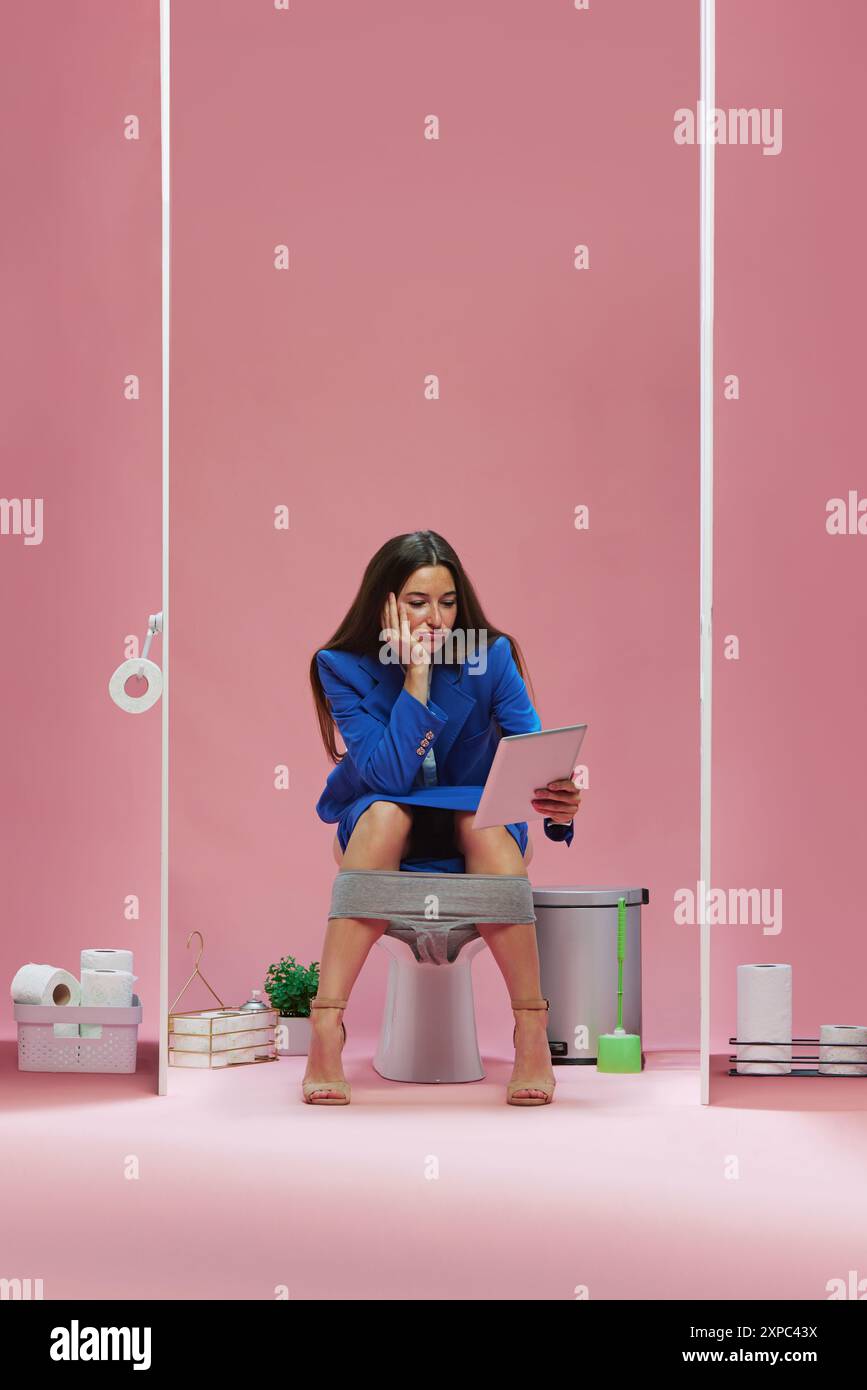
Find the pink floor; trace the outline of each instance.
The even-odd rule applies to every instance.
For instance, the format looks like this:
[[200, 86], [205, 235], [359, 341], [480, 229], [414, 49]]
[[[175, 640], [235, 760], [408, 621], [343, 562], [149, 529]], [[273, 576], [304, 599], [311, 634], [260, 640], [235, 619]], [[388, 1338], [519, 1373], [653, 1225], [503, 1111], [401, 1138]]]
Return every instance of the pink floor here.
[[301, 1057], [212, 1075], [171, 1069], [169, 1097], [154, 1095], [155, 1044], [142, 1044], [135, 1077], [62, 1076], [18, 1073], [13, 1041], [0, 1042], [3, 1119], [2, 1278], [42, 1278], [44, 1298], [271, 1299], [282, 1285], [295, 1299], [573, 1299], [582, 1285], [596, 1299], [768, 1298], [825, 1299], [829, 1279], [867, 1276], [867, 1203], [862, 1199], [867, 1143], [867, 1080], [824, 1078], [728, 1078], [725, 1057], [715, 1059], [711, 1106], [701, 1106], [695, 1055], [651, 1053], [640, 1077], [605, 1076], [590, 1068], [559, 1068], [555, 1102], [542, 1108], [508, 1107], [503, 1094], [512, 1063], [506, 1045], [482, 1046], [487, 1079], [463, 1086], [416, 1086], [386, 1082], [371, 1069], [372, 1040], [355, 1038], [344, 1054], [354, 1099], [349, 1107], [310, 1107], [300, 1101]]

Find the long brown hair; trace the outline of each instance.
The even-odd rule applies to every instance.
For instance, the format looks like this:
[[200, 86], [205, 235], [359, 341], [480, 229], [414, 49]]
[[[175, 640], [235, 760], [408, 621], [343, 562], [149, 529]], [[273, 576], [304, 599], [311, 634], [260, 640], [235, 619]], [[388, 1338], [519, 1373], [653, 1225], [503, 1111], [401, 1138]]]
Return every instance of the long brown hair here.
[[[443, 565], [449, 569], [453, 577], [457, 600], [455, 626], [465, 630], [486, 631], [488, 647], [501, 635], [509, 641], [516, 664], [523, 678], [529, 683], [525, 662], [516, 639], [489, 623], [475, 590], [457, 554], [444, 538], [433, 531], [425, 530], [396, 536], [384, 543], [368, 563], [357, 594], [344, 618], [330, 639], [320, 649], [349, 652], [361, 655], [378, 656], [380, 650], [381, 612], [390, 591], [397, 597], [409, 576], [420, 567]], [[310, 677], [321, 736], [331, 762], [338, 763], [345, 755], [337, 751], [334, 720], [320, 679], [315, 652], [310, 665]], [[530, 699], [535, 701], [530, 685]]]

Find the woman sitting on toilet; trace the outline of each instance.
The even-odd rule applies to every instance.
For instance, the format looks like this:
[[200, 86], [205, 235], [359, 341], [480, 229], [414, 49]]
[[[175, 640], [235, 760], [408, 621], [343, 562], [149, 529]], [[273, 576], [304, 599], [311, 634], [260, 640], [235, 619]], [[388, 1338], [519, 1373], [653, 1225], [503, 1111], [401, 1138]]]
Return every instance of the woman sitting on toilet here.
[[[310, 675], [321, 734], [334, 766], [315, 810], [323, 821], [337, 824], [334, 853], [341, 868], [524, 875], [532, 854], [526, 822], [474, 830], [471, 825], [500, 736], [538, 731], [542, 726], [522, 678], [523, 662], [516, 641], [490, 624], [456, 553], [442, 537], [429, 530], [393, 537], [370, 559], [357, 595], [341, 625], [311, 662]], [[342, 1072], [342, 1010], [371, 947], [386, 928], [384, 920], [332, 919], [328, 923], [320, 967], [319, 993], [314, 1001], [304, 1098], [311, 1103], [346, 1103], [350, 1092]], [[534, 923], [478, 927], [504, 977], [516, 1016], [515, 1059], [509, 1099], [525, 1104], [550, 1102], [554, 1087]], [[544, 814], [545, 835], [570, 845], [581, 793], [568, 778], [538, 789], [533, 808]], [[436, 653], [452, 655], [462, 634], [470, 660], [437, 660]], [[337, 752], [335, 724], [347, 752]], [[524, 1079], [537, 1083], [524, 1089], [514, 1085]]]

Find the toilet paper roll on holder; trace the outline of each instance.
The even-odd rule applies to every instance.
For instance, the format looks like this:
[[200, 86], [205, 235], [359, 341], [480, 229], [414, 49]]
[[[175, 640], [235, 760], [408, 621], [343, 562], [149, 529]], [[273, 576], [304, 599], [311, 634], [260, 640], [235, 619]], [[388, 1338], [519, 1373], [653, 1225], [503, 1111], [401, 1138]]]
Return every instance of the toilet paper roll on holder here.
[[[144, 711], [156, 703], [162, 692], [162, 673], [158, 665], [149, 659], [148, 655], [154, 635], [163, 631], [163, 613], [149, 614], [148, 630], [140, 656], [126, 660], [114, 671], [108, 682], [110, 696], [118, 706], [128, 712], [137, 713]], [[126, 689], [127, 682], [134, 676], [146, 680], [146, 689], [142, 695], [130, 695]]]

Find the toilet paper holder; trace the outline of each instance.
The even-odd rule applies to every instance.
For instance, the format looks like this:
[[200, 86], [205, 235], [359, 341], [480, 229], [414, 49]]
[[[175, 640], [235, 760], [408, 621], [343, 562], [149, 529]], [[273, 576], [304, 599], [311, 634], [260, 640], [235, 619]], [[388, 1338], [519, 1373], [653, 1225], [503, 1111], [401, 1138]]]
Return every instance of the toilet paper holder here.
[[[819, 1076], [828, 1079], [828, 1074], [820, 1072], [817, 1068], [822, 1059], [818, 1054], [798, 1055], [792, 1054], [791, 1061], [791, 1071], [772, 1073], [739, 1072], [736, 1065], [728, 1068], [728, 1075], [739, 1077], [756, 1077], [768, 1079], [782, 1079], [789, 1076]], [[791, 1038], [791, 1046], [831, 1046], [835, 1048], [858, 1047], [863, 1051], [865, 1044], [861, 1042], [850, 1043], [836, 1042], [832, 1044], [824, 1043], [817, 1037]], [[771, 1047], [790, 1046], [789, 1041], [750, 1040], [729, 1037], [729, 1045], [757, 1047]], [[729, 1055], [728, 1062], [743, 1065], [779, 1063], [780, 1057], [759, 1057], [739, 1058], [735, 1055]], [[825, 1064], [836, 1066], [865, 1066], [863, 1057], [847, 1062], [836, 1059]], [[867, 1075], [851, 1073], [830, 1074], [830, 1079], [854, 1079], [867, 1080]], [[796, 1062], [813, 1062], [817, 1064], [815, 1068], [795, 1067]]]
[[[109, 695], [118, 706], [128, 712], [137, 713], [147, 711], [161, 696], [163, 685], [163, 675], [158, 665], [149, 659], [149, 652], [154, 635], [163, 632], [163, 612], [149, 615], [147, 634], [140, 655], [126, 660], [120, 664], [112, 674], [108, 683]], [[130, 695], [126, 689], [126, 684], [134, 676], [147, 682], [144, 695]]]
[[149, 615], [147, 635], [145, 639], [141, 655], [141, 659], [147, 659], [152, 640], [156, 632], [162, 634], [163, 628], [163, 617], [162, 610], [156, 614]]

